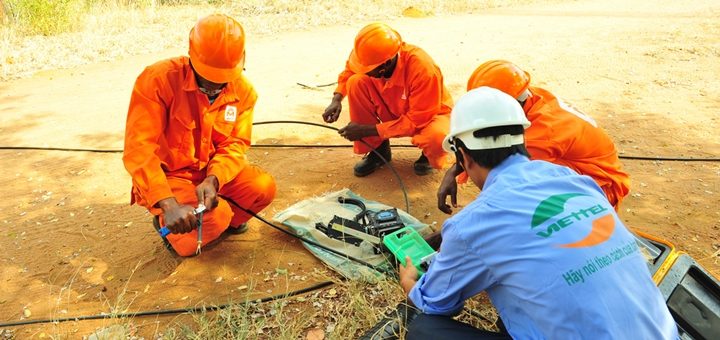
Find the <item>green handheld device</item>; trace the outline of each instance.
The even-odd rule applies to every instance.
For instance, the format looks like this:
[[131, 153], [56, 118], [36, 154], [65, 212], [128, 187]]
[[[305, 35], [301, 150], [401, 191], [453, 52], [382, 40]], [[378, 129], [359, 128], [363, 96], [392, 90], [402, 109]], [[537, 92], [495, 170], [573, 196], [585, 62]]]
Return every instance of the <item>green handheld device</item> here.
[[409, 226], [405, 227], [383, 237], [383, 243], [394, 255], [398, 261], [405, 265], [405, 257], [409, 256], [421, 276], [426, 272], [433, 257], [437, 254], [416, 230]]

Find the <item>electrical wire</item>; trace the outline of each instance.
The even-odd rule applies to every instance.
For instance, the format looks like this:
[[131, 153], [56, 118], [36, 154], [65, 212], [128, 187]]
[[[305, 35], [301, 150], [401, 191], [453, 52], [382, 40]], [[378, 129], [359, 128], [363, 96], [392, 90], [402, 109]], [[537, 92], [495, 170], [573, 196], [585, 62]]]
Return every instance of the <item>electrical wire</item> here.
[[[54, 323], [112, 318], [122, 318], [153, 315], [176, 314], [204, 311], [214, 311], [224, 309], [234, 304], [225, 304], [218, 306], [170, 309], [129, 313], [105, 314], [90, 315], [55, 319], [41, 319], [27, 320], [5, 323], [0, 323], [0, 328], [42, 323]], [[236, 202], [227, 196], [217, 195], [225, 200], [239, 209], [261, 221], [269, 226], [301, 241], [315, 246], [344, 258], [348, 259], [381, 273], [388, 275], [392, 277], [397, 277], [395, 272], [384, 268], [375, 266], [369, 263], [349, 255], [345, 254], [314, 241], [302, 237], [274, 224], [252, 211], [241, 206]], [[325, 281], [309, 287], [286, 293], [260, 299], [261, 302], [271, 301], [301, 294], [323, 288], [333, 284], [333, 281]]]
[[660, 157], [638, 156], [626, 156], [620, 155], [619, 158], [622, 159], [634, 160], [657, 161], [671, 161], [694, 162], [720, 162], [720, 158], [692, 158], [670, 157]]
[[[173, 314], [192, 313], [206, 311], [218, 311], [232, 306], [241, 305], [257, 302], [258, 298], [254, 300], [245, 302], [240, 304], [236, 303], [229, 303], [216, 306], [209, 306], [185, 308], [156, 310], [152, 311], [146, 311], [130, 313], [113, 313], [90, 315], [52, 319], [36, 319], [16, 321], [14, 322], [0, 323], [0, 328], [45, 323], [58, 323], [72, 321], [76, 321], [93, 320], [115, 318], [129, 318], [141, 316], [151, 316]], [[320, 289], [334, 284], [334, 281], [323, 281], [312, 286], [289, 292], [259, 299], [261, 303], [277, 300], [302, 294]]]
[[[225, 309], [236, 304], [224, 304], [216, 306], [170, 309], [129, 313], [100, 314], [52, 319], [42, 319], [26, 320], [4, 323], [0, 323], [0, 328], [43, 323], [58, 323], [62, 322], [116, 318], [123, 318], [143, 316], [189, 313], [205, 311], [215, 311]], [[381, 268], [323, 245], [317, 242], [304, 238], [289, 231], [284, 228], [277, 226], [251, 211], [242, 207], [228, 197], [220, 196], [231, 204], [256, 218], [269, 226], [301, 241], [315, 246], [368, 267], [381, 273], [395, 275], [394, 271], [389, 272], [385, 268]], [[123, 149], [98, 149], [16, 146], [0, 146], [0, 150], [62, 151], [71, 152], [116, 153], [122, 153]], [[720, 161], [718, 158], [689, 158], [667, 157], [626, 156], [620, 155], [620, 159], [655, 161], [716, 162]], [[326, 144], [256, 144], [252, 147], [261, 148], [343, 148], [352, 147], [352, 145]], [[261, 303], [303, 294], [335, 284], [331, 281], [325, 281], [306, 288], [259, 299]], [[267, 121], [253, 123], [253, 125], [280, 124], [298, 124], [316, 126], [337, 131], [337, 128], [318, 123], [287, 120]], [[396, 171], [384, 157], [374, 150], [372, 150], [391, 170], [398, 180], [403, 191], [406, 204], [406, 209], [409, 213], [409, 203], [406, 190], [401, 178]], [[393, 147], [400, 147], [415, 148], [415, 145], [393, 145]], [[330, 86], [335, 84], [316, 85], [316, 87]], [[479, 314], [470, 312], [475, 316], [483, 317]], [[361, 140], [365, 144], [372, 149], [368, 144]]]
[[295, 233], [289, 231], [285, 228], [280, 227], [274, 224], [252, 211], [241, 206], [229, 197], [222, 195], [217, 195], [232, 205], [261, 221], [267, 225], [281, 232], [297, 239], [301, 241], [318, 247], [335, 254], [343, 258], [346, 258], [376, 271], [393, 276], [395, 273], [384, 268], [378, 267], [352, 256], [345, 254], [314, 241], [295, 234]]
[[[107, 153], [122, 153], [123, 149], [96, 149], [74, 148], [42, 147], [24, 146], [0, 146], [0, 150], [14, 150], [37, 151], [53, 151], [76, 152]], [[693, 158], [653, 156], [634, 156], [618, 155], [619, 159], [647, 161], [666, 161], [689, 162], [720, 162], [720, 158]], [[343, 144], [264, 144], [253, 144], [251, 148], [349, 148], [353, 145]], [[392, 148], [417, 148], [417, 146], [406, 144], [392, 145]], [[320, 127], [325, 125], [317, 124]]]
[[[410, 205], [408, 197], [406, 188], [403, 181], [401, 177], [396, 170], [390, 163], [387, 159], [386, 159], [377, 151], [370, 145], [366, 142], [360, 138], [359, 142], [363, 143], [370, 149], [372, 153], [379, 157], [383, 162], [391, 171], [397, 179], [402, 191], [405, 202], [406, 209], [404, 210], [408, 213], [410, 213]], [[339, 131], [339, 129], [328, 125], [311, 122], [298, 121], [290, 120], [277, 120], [275, 121], [270, 121], [254, 122], [253, 125], [280, 124], [296, 124], [314, 126], [329, 129], [335, 131]]]

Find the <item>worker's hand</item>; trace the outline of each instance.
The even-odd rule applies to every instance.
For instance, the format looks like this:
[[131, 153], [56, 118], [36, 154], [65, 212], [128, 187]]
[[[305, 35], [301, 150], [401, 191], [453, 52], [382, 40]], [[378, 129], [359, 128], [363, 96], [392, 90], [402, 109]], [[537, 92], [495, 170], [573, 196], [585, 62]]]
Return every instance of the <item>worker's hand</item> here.
[[452, 210], [451, 206], [446, 203], [447, 196], [450, 196], [450, 202], [453, 208], [457, 208], [457, 187], [456, 176], [462, 171], [457, 169], [460, 168], [456, 163], [454, 166], [449, 169], [445, 174], [438, 190], [437, 195], [438, 209], [447, 214], [451, 214]]
[[378, 136], [376, 125], [371, 125], [361, 124], [350, 122], [348, 125], [340, 129], [338, 132], [340, 135], [350, 141], [356, 141], [366, 137], [373, 136]]
[[415, 267], [410, 257], [406, 255], [404, 267], [402, 264], [399, 267], [399, 281], [401, 286], [407, 295], [416, 283], [419, 276], [418, 270]]
[[166, 225], [170, 232], [176, 234], [181, 234], [188, 233], [197, 227], [197, 220], [194, 214], [194, 208], [189, 205], [179, 205], [175, 198], [167, 198], [157, 203], [163, 211], [163, 218]]
[[215, 175], [208, 175], [196, 188], [196, 193], [199, 203], [203, 203], [208, 210], [214, 209], [218, 204], [217, 190], [218, 190], [219, 183]]
[[331, 103], [325, 110], [322, 116], [324, 121], [327, 123], [332, 123], [338, 120], [340, 114], [342, 110], [342, 100], [343, 98], [341, 94], [335, 93]]

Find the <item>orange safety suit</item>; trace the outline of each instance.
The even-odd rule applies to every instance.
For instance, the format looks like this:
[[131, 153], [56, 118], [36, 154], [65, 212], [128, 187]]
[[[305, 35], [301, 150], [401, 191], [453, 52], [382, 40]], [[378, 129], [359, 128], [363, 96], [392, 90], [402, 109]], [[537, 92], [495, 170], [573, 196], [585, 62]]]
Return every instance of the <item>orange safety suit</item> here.
[[604, 130], [598, 127], [596, 123], [591, 117], [567, 104], [546, 90], [536, 87], [528, 87], [532, 95], [525, 103], [523, 108], [531, 125], [525, 132], [525, 141], [528, 151], [533, 159], [538, 159], [569, 167], [580, 174], [592, 177], [605, 193], [610, 203], [617, 208], [629, 191], [630, 181], [628, 174], [622, 170], [617, 150], [611, 139]]
[[[532, 159], [542, 160], [569, 167], [580, 174], [592, 177], [604, 192], [608, 200], [617, 210], [621, 201], [628, 194], [630, 182], [628, 174], [623, 171], [615, 145], [605, 131], [598, 127], [596, 123], [591, 117], [569, 105], [542, 88], [534, 87], [529, 87], [532, 96], [526, 100], [523, 109], [532, 125], [525, 130], [525, 145]], [[457, 183], [466, 183], [468, 178], [467, 173], [462, 172], [457, 178]]]
[[[198, 206], [195, 187], [209, 175], [216, 175], [219, 185], [218, 193], [228, 197], [243, 207], [257, 213], [271, 203], [276, 192], [275, 182], [271, 176], [258, 168], [249, 164], [244, 154], [250, 146], [253, 111], [257, 96], [252, 86], [244, 76], [226, 85], [212, 105], [207, 96], [199, 91], [188, 57], [178, 57], [159, 62], [146, 68], [137, 79], [131, 97], [127, 120], [123, 162], [132, 179], [131, 204], [136, 203], [146, 207], [154, 216], [163, 213], [156, 205], [162, 199], [173, 197], [181, 204]], [[203, 245], [217, 239], [228, 226], [237, 226], [249, 220], [250, 216], [219, 198], [219, 206], [203, 215], [202, 234]], [[167, 239], [180, 256], [194, 255], [197, 245], [197, 230], [184, 234], [168, 234]]]
[[442, 142], [449, 130], [449, 119], [453, 104], [452, 99], [444, 85], [441, 71], [427, 53], [418, 47], [403, 43], [400, 49], [398, 61], [392, 76], [388, 79], [373, 78], [366, 75], [353, 73], [347, 64], [345, 70], [338, 76], [338, 85], [335, 92], [348, 97], [351, 121], [359, 124], [376, 125], [379, 136], [368, 137], [363, 139], [370, 147], [359, 141], [354, 142], [354, 152], [360, 154], [370, 152], [372, 148], [376, 148], [386, 139], [396, 137], [412, 137], [412, 143], [422, 149], [432, 166], [438, 170], [448, 164], [447, 154], [442, 148]]

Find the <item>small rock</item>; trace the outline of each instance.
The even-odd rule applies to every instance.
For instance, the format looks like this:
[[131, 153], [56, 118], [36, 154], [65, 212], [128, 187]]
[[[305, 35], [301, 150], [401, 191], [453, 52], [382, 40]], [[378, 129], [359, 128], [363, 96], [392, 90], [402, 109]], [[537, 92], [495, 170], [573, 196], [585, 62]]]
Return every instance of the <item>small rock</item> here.
[[87, 337], [87, 340], [115, 339], [124, 339], [128, 338], [129, 333], [126, 327], [122, 325], [114, 325], [96, 331]]
[[324, 340], [325, 338], [325, 332], [321, 329], [316, 328], [309, 330], [305, 338], [307, 340]]

